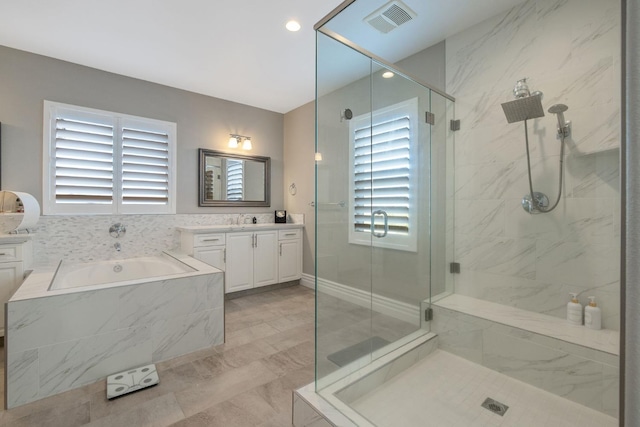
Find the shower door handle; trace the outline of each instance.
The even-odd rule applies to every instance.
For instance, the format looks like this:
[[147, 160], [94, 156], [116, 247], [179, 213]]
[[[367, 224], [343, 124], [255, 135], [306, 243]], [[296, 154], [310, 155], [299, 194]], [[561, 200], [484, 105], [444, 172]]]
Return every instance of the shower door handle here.
[[[388, 232], [388, 214], [383, 210], [377, 210], [372, 213], [371, 230], [373, 235], [378, 238], [381, 238], [386, 236]], [[375, 217], [378, 215], [382, 215], [384, 220], [384, 228], [382, 233], [377, 233], [375, 230]]]

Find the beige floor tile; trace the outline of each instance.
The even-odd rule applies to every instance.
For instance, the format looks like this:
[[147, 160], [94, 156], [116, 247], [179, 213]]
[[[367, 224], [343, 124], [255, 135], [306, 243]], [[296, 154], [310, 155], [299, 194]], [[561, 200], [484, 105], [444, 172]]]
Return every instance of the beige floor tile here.
[[68, 427], [81, 426], [87, 424], [90, 420], [90, 403], [86, 401], [82, 403], [67, 402], [60, 405], [40, 410], [19, 418], [13, 418], [8, 411], [2, 419], [2, 425], [9, 427], [39, 427], [43, 426], [52, 427]]
[[88, 426], [95, 427], [133, 426], [140, 427], [159, 427], [168, 426], [185, 418], [183, 413], [173, 393], [169, 393], [147, 401], [127, 411], [115, 413], [109, 416], [91, 422]]
[[238, 394], [242, 393], [273, 380], [278, 377], [261, 361], [256, 361], [245, 366], [227, 371], [220, 374], [205, 382], [199, 383], [194, 386], [177, 393], [176, 396], [186, 416], [190, 416], [195, 414], [233, 397]]

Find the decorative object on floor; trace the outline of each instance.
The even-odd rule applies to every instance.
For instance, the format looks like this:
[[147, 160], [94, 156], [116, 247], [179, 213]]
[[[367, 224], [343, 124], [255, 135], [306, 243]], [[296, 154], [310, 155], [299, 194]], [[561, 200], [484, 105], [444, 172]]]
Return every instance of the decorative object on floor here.
[[275, 223], [286, 223], [286, 210], [275, 210]]
[[155, 364], [152, 364], [132, 369], [111, 375], [107, 377], [107, 399], [112, 399], [155, 385], [159, 384], [159, 378]]
[[374, 336], [361, 342], [341, 350], [328, 355], [327, 359], [341, 367], [350, 363], [365, 355], [377, 350], [389, 344], [390, 342], [378, 336]]

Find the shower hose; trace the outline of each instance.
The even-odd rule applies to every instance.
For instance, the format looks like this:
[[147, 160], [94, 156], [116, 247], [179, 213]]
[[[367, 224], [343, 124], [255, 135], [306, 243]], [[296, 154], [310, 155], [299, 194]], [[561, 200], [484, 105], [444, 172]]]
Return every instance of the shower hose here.
[[534, 196], [530, 159], [529, 146], [528, 133], [527, 118], [524, 121], [525, 138], [527, 159], [528, 175], [529, 186], [531, 202], [533, 204], [533, 208], [542, 213], [547, 213], [552, 211], [556, 208], [560, 201], [562, 193], [563, 179], [564, 155], [565, 143], [564, 145], [565, 135], [560, 129], [559, 133], [561, 137], [561, 141], [560, 160], [559, 159], [560, 167], [558, 195], [554, 205], [548, 209], [544, 209], [538, 204], [538, 200]]

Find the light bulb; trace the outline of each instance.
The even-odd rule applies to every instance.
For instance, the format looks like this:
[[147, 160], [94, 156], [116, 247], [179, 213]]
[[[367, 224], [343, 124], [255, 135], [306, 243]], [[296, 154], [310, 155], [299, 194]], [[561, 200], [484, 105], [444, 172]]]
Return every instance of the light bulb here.
[[316, 152], [318, 153], [315, 153], [315, 161], [320, 161], [324, 160], [322, 158], [322, 154], [320, 152]]
[[246, 138], [243, 143], [242, 148], [245, 150], [251, 150], [252, 148], [252, 144], [250, 139], [248, 138]]
[[228, 147], [231, 148], [237, 148], [238, 146], [238, 140], [236, 137], [232, 136], [231, 136], [228, 143]]
[[382, 74], [382, 77], [386, 79], [391, 78], [394, 76], [394, 73], [390, 71], [387, 71]]

